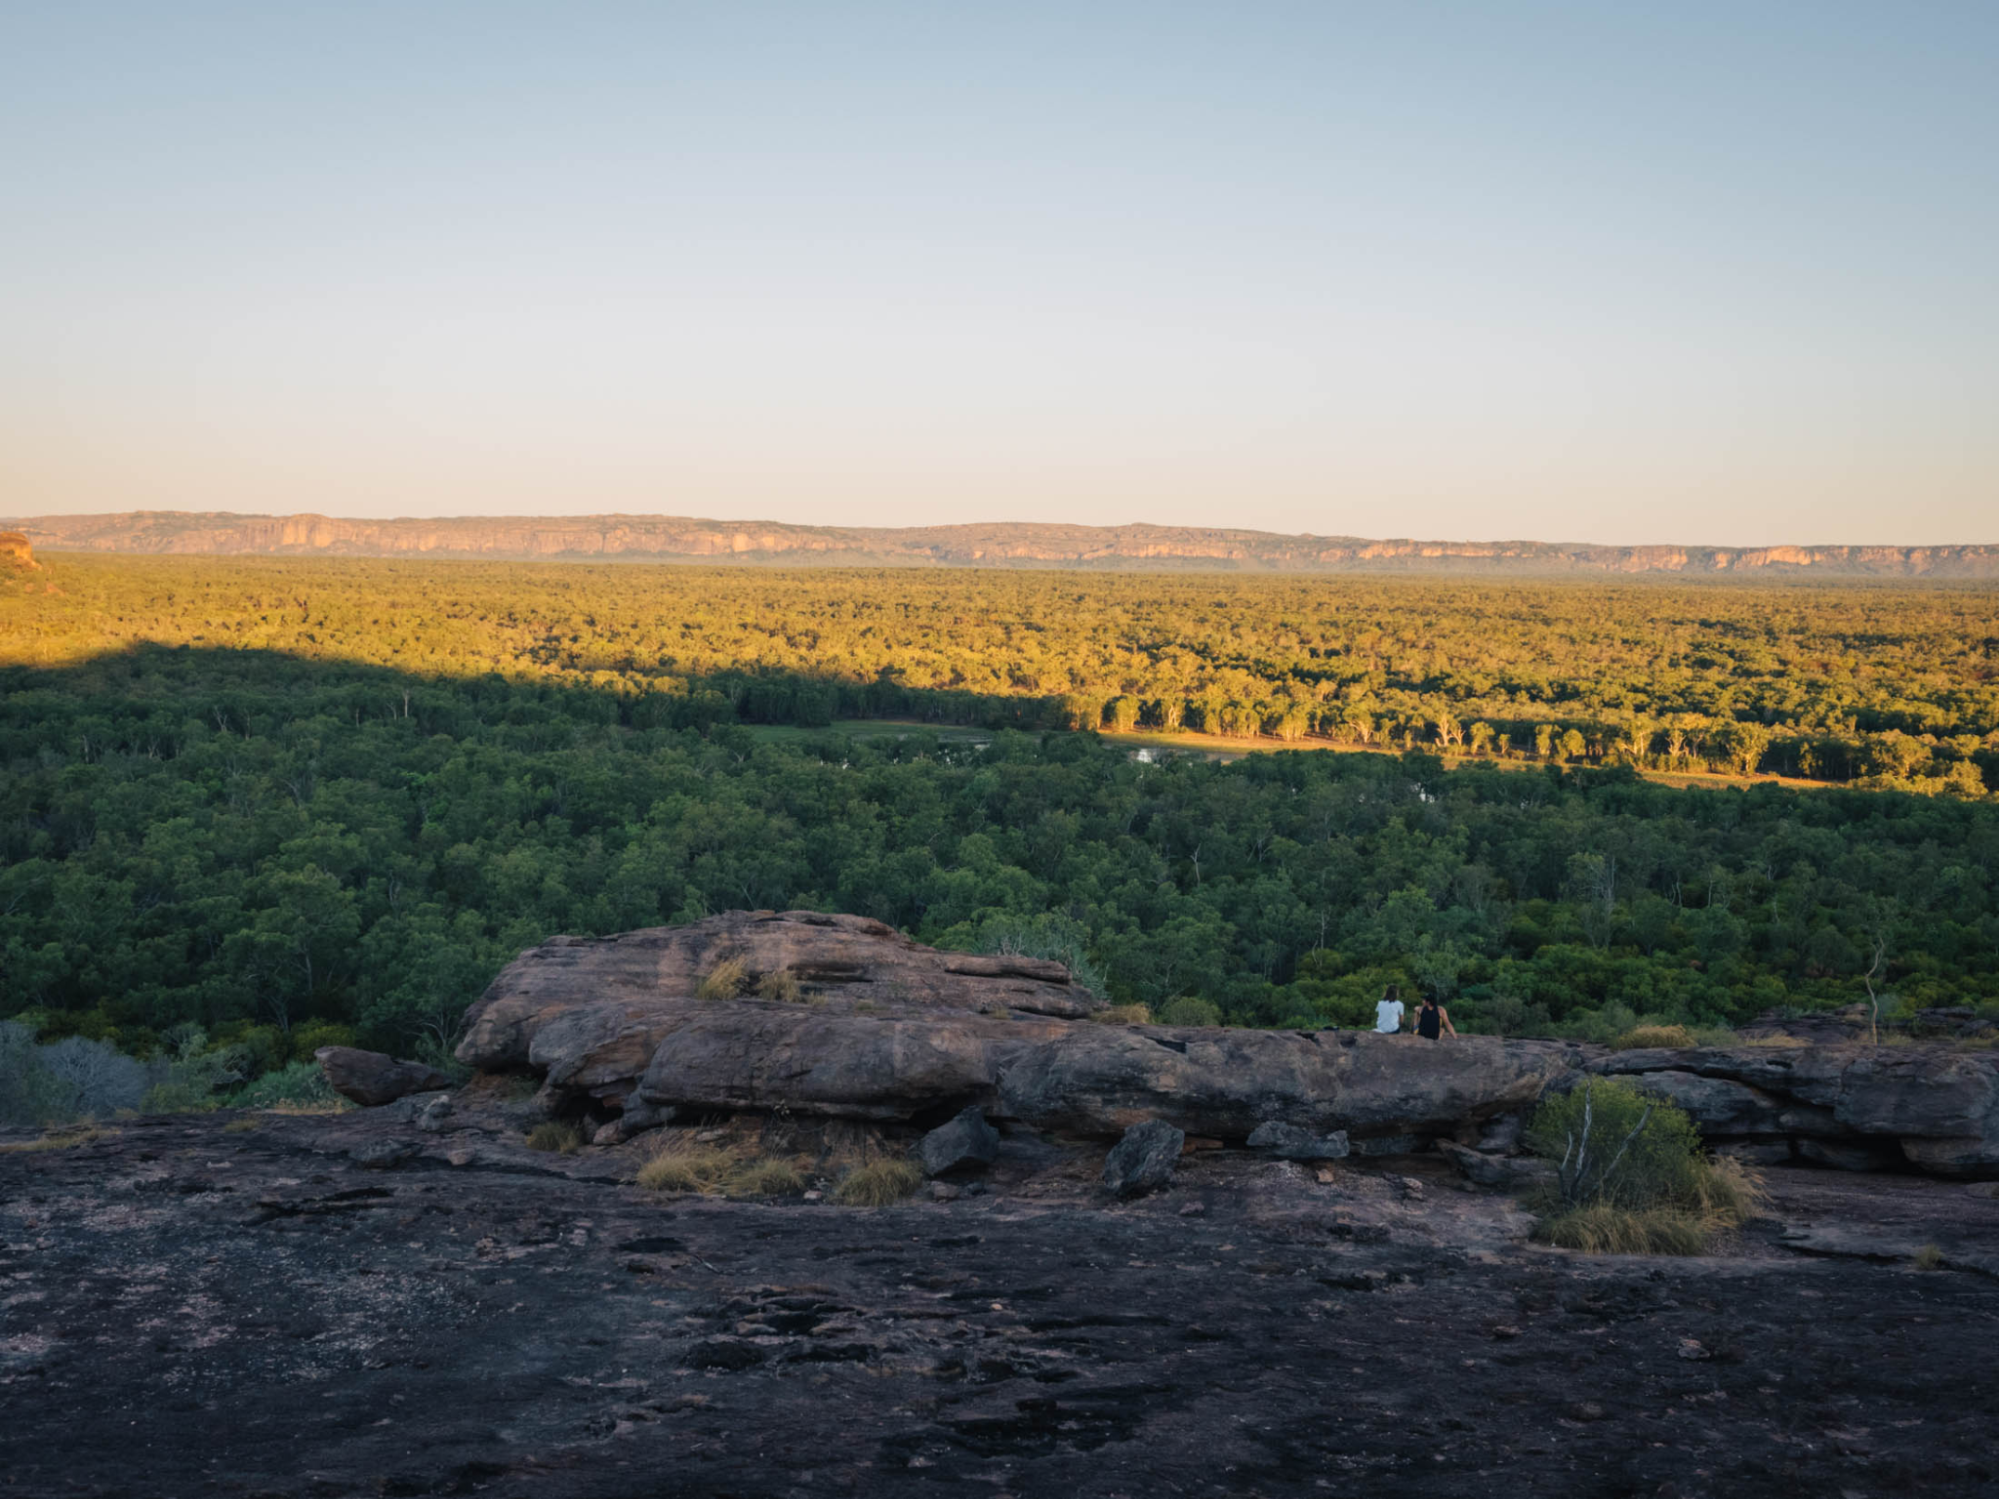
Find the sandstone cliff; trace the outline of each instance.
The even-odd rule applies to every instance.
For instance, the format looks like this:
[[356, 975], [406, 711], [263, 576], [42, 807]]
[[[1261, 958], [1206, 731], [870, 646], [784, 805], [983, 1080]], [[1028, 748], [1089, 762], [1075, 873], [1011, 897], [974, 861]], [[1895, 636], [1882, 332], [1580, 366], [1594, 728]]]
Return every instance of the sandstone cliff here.
[[34, 544], [47, 548], [163, 554], [243, 554], [667, 560], [806, 565], [906, 565], [1164, 570], [1476, 572], [1971, 578], [1999, 576], [1999, 546], [1784, 546], [1761, 548], [1590, 545], [1525, 541], [1451, 542], [1278, 534], [1238, 529], [1135, 525], [1107, 527], [1030, 523], [986, 523], [905, 528], [836, 527], [630, 515], [528, 518], [348, 519], [315, 515], [250, 516], [221, 513], [137, 512], [107, 515], [33, 517], [17, 523]]

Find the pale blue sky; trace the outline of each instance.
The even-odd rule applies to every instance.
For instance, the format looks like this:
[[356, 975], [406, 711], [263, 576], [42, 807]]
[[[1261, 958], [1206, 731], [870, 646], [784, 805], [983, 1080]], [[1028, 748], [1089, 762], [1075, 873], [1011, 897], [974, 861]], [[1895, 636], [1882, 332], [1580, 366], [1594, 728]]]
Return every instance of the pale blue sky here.
[[337, 4], [0, 3], [0, 515], [161, 507], [386, 515], [629, 511], [870, 524], [997, 519], [1218, 524], [1357, 535], [1727, 543], [1999, 540], [1999, 3], [1351, 4]]

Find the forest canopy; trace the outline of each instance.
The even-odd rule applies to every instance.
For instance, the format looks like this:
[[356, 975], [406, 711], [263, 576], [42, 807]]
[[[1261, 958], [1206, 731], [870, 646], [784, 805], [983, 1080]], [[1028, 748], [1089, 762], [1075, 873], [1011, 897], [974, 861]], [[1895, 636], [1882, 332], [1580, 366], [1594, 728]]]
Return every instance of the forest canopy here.
[[1265, 742], [1435, 751], [1448, 757], [1783, 776], [1976, 796], [1999, 784], [1999, 587], [1980, 585], [1837, 584], [1043, 573], [916, 569], [752, 571], [700, 567], [337, 559], [121, 557], [53, 554], [49, 585], [0, 587], [0, 660], [54, 667], [135, 643], [280, 651], [310, 659], [391, 666], [418, 679], [480, 676], [596, 690], [620, 701], [620, 720], [641, 726], [737, 721], [822, 727], [841, 718], [896, 716], [987, 727], [1188, 730]]
[[[1903, 1006], [1999, 1002], [1999, 803], [1980, 796], [1774, 786], [1677, 789], [1645, 781], [1612, 751], [1452, 768], [1420, 747], [1389, 756], [1281, 751], [1225, 763], [1188, 755], [1148, 764], [1114, 739], [1040, 726], [1074, 698], [1178, 680], [1192, 697], [1228, 671], [1270, 693], [1348, 684], [1367, 661], [1370, 699], [1478, 682], [1487, 706], [1514, 699], [1525, 723], [1571, 702], [1656, 704], [1668, 689], [1742, 713], [1788, 703], [1794, 717], [1874, 696], [1869, 725], [1907, 714], [1905, 735], [1990, 729], [1987, 593], [1864, 589], [1849, 609], [1816, 592], [1406, 584], [905, 574], [729, 574], [673, 568], [63, 559], [0, 601], [0, 1009], [45, 1039], [80, 1033], [146, 1055], [181, 1027], [261, 1040], [273, 1064], [332, 1034], [434, 1052], [502, 963], [552, 933], [606, 933], [734, 908], [812, 907], [869, 913], [940, 946], [1064, 955], [1111, 995], [1171, 1019], [1293, 1026], [1365, 1023], [1385, 982], [1447, 999], [1461, 1028], [1606, 1036], [1641, 1017], [1701, 1025], [1861, 998], [1869, 980]], [[811, 723], [862, 707], [949, 723], [1024, 722], [968, 740], [920, 730], [869, 738]], [[1710, 640], [1746, 641], [1754, 630], [1768, 659], [1740, 671], [1693, 665]], [[1372, 633], [1339, 634], [1331, 622], [1364, 612]], [[1541, 615], [1555, 645], [1529, 655]]]

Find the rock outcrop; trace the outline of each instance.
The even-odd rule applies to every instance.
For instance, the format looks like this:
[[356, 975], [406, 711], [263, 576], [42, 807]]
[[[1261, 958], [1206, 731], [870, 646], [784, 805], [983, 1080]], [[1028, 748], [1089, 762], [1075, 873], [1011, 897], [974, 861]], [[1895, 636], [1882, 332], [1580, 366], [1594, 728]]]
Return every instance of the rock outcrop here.
[[1900, 1161], [1932, 1174], [1968, 1178], [1999, 1177], [1999, 1056], [1990, 1051], [1958, 1052], [1939, 1046], [1864, 1047], [1799, 1045], [1708, 1049], [1646, 1049], [1609, 1054], [1589, 1061], [1588, 1071], [1629, 1078], [1684, 1108], [1708, 1139], [1721, 1143], [1755, 1143], [1766, 1161], [1789, 1155], [1861, 1171]]
[[30, 539], [24, 532], [11, 530], [0, 530], [0, 563], [23, 569], [35, 569], [40, 566], [34, 561]]
[[1489, 1155], [1513, 1151], [1520, 1120], [1547, 1088], [1589, 1073], [1632, 1076], [1687, 1111], [1710, 1140], [1760, 1160], [1799, 1158], [1858, 1167], [1891, 1162], [1950, 1177], [1999, 1176], [1999, 1054], [1935, 1046], [1857, 1047], [1754, 1046], [1599, 1053], [1570, 1044], [1467, 1036], [1439, 1045], [1393, 1034], [1111, 1025], [1094, 1019], [1103, 1003], [1051, 960], [949, 953], [925, 947], [869, 918], [802, 912], [734, 912], [689, 925], [599, 939], [553, 938], [507, 967], [471, 1011], [459, 1058], [486, 1070], [540, 1073], [542, 1108], [580, 1118], [592, 1132], [614, 1140], [691, 1112], [785, 1112], [934, 1127], [970, 1108], [994, 1119], [1106, 1140], [1153, 1118], [1193, 1136], [1240, 1145], [1261, 1130], [1281, 1155], [1323, 1157], [1339, 1136], [1358, 1157], [1415, 1151], [1444, 1136]]
[[411, 1094], [450, 1088], [451, 1080], [437, 1070], [421, 1063], [396, 1059], [386, 1054], [339, 1045], [319, 1048], [314, 1055], [331, 1087], [343, 1096], [365, 1106], [386, 1105]]

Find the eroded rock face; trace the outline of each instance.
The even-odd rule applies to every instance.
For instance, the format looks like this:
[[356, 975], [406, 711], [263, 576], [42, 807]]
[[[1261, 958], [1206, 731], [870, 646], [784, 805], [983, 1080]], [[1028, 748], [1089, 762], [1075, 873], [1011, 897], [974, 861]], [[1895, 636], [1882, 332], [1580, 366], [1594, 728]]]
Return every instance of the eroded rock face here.
[[450, 1088], [450, 1078], [424, 1064], [396, 1059], [386, 1054], [341, 1046], [320, 1047], [314, 1055], [331, 1087], [345, 1097], [365, 1106], [385, 1105], [410, 1094]]
[[[1103, 1004], [1054, 961], [1015, 956], [965, 955], [928, 948], [867, 917], [795, 912], [730, 912], [685, 926], [641, 930], [601, 939], [558, 937], [528, 951], [502, 972], [467, 1014], [467, 1033], [457, 1052], [462, 1061], [493, 1072], [533, 1068], [552, 1088], [622, 1108], [669, 1036], [691, 1022], [710, 1022], [687, 1041], [691, 1052], [730, 1051], [711, 1023], [719, 1015], [926, 1017], [945, 1012], [965, 1016], [1083, 1017]], [[740, 965], [743, 999], [703, 1000], [702, 982], [728, 964]], [[697, 1090], [685, 1102], [738, 1107]], [[798, 999], [755, 1001], [758, 989]], [[849, 1112], [872, 1116], [880, 1111], [860, 1106]]]
[[1685, 1109], [1708, 1138], [1786, 1143], [1791, 1153], [1820, 1163], [1865, 1171], [1900, 1162], [1940, 1176], [1999, 1177], [1999, 1059], [1988, 1053], [1957, 1053], [1941, 1047], [1769, 1046], [1725, 1049], [1650, 1049], [1608, 1054], [1586, 1065], [1594, 1073], [1629, 1077]]
[[1280, 1159], [1311, 1162], [1339, 1159], [1349, 1155], [1350, 1145], [1345, 1131], [1322, 1136], [1280, 1121], [1268, 1121], [1251, 1133], [1246, 1143], [1249, 1147]]

